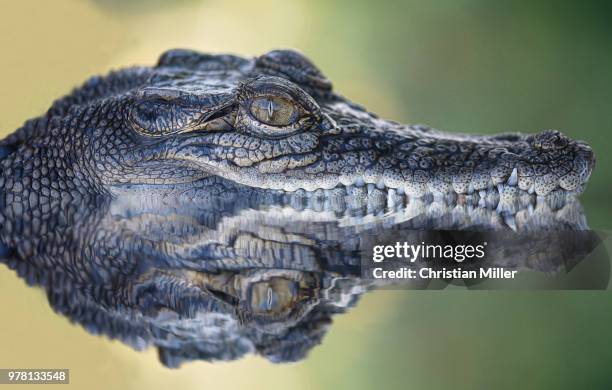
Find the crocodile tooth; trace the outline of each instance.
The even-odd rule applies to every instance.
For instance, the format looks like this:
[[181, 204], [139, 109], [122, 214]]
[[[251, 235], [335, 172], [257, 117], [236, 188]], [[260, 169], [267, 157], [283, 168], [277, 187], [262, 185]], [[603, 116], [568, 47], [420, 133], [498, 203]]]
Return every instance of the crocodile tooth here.
[[380, 180], [376, 183], [376, 187], [381, 190], [384, 190], [386, 187], [384, 182], [382, 179]]
[[394, 189], [389, 189], [387, 192], [387, 206], [392, 209], [395, 207], [396, 201], [395, 196], [396, 198], [396, 193]]
[[487, 192], [485, 190], [481, 190], [478, 192], [481, 199], [484, 199], [486, 196]]
[[529, 190], [527, 190], [529, 194], [533, 194], [535, 191], [535, 184], [533, 184], [527, 189]]
[[361, 177], [359, 177], [355, 180], [354, 185], [356, 187], [363, 187], [365, 184], [365, 182], [363, 178]]
[[516, 186], [518, 183], [518, 172], [516, 167], [515, 167], [512, 172], [506, 184], [512, 186]]
[[504, 190], [504, 185], [500, 183], [500, 184], [497, 185], [497, 188], [499, 195], [502, 195]]
[[394, 189], [389, 189], [387, 195], [387, 204], [390, 209], [395, 209], [397, 206], [402, 204], [403, 196], [398, 194], [396, 190]]
[[507, 213], [504, 217], [504, 221], [508, 227], [509, 227], [514, 231], [516, 232], [517, 231], [517, 227], [514, 215], [508, 214]]
[[521, 208], [525, 208], [530, 204], [531, 204], [533, 200], [533, 196], [525, 192], [521, 192], [518, 197], [518, 203], [520, 204]]
[[386, 203], [386, 194], [382, 191], [378, 189], [373, 188], [367, 200], [367, 210], [368, 214], [377, 214], [381, 211], [383, 211]]
[[487, 207], [486, 206], [486, 202], [484, 196], [483, 196], [479, 199], [478, 203], [478, 207], [483, 208]]
[[494, 190], [491, 190], [493, 191], [487, 193], [486, 201], [489, 208], [493, 208], [496, 207], [499, 201], [500, 197], [498, 192]]
[[368, 194], [371, 194], [375, 188], [375, 185], [371, 183], [368, 183], [367, 186], [367, 190]]
[[402, 185], [401, 187], [396, 188], [397, 194], [402, 195], [406, 194], [405, 193], [405, 189]]
[[474, 187], [473, 183], [470, 182], [468, 186], [467, 193], [469, 194], [473, 194], [475, 190]]
[[531, 217], [534, 213], [534, 208], [533, 204], [530, 203], [527, 207], [528, 212]]

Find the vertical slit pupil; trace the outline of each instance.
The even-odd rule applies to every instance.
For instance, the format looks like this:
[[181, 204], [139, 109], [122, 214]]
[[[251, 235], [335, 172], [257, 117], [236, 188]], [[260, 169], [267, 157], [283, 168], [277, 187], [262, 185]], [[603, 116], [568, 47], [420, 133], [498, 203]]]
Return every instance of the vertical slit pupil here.
[[267, 309], [268, 311], [271, 310], [272, 306], [272, 294], [273, 296], [272, 290], [273, 289], [269, 288], [267, 290]]
[[268, 100], [268, 120], [271, 120], [274, 112], [274, 102], [273, 104], [272, 100]]

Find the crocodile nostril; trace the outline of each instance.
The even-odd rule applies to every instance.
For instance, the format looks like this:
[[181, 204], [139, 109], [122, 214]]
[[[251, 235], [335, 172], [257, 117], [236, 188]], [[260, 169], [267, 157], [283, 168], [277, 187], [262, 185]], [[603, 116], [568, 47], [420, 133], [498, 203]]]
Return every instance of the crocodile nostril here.
[[568, 143], [568, 139], [565, 137], [558, 137], [553, 143], [554, 148], [557, 149], [561, 149], [567, 146]]
[[535, 148], [545, 150], [557, 150], [565, 148], [570, 142], [569, 138], [560, 132], [556, 130], [546, 130], [536, 135], [535, 135], [533, 144]]

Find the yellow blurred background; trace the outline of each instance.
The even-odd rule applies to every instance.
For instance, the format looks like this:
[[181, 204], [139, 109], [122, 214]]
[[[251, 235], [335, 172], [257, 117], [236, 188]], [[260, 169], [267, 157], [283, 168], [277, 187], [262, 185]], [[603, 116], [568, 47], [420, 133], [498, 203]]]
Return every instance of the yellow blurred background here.
[[[0, 6], [0, 135], [5, 136], [30, 118], [44, 112], [53, 101], [90, 76], [131, 64], [153, 64], [162, 51], [177, 47], [254, 56], [275, 48], [293, 47], [305, 52], [333, 82], [338, 91], [384, 117], [407, 122], [423, 122], [450, 131], [488, 133], [515, 130], [531, 132], [553, 127], [593, 144], [599, 162], [583, 200], [592, 227], [609, 229], [612, 212], [609, 203], [612, 158], [609, 153], [612, 87], [611, 8], [604, 2], [583, 2], [572, 5], [555, 2], [492, 2], [483, 0], [378, 2], [354, 1], [218, 1], [22, 0], [18, 2], [0, 1]], [[606, 293], [427, 292], [383, 291], [365, 295], [355, 310], [336, 318], [323, 344], [313, 350], [306, 361], [288, 365], [274, 365], [256, 356], [229, 363], [191, 363], [176, 371], [161, 366], [153, 349], [141, 354], [121, 344], [92, 336], [51, 311], [42, 292], [28, 287], [14, 273], [0, 265], [0, 368], [70, 368], [72, 388], [95, 389], [296, 388], [411, 388], [424, 389], [609, 388], [612, 357], [612, 296]]]

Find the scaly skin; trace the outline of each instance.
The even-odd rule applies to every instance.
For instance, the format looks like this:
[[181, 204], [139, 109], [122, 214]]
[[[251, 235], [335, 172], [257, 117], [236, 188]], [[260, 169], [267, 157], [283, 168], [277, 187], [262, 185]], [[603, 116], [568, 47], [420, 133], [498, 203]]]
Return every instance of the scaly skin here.
[[[302, 55], [292, 51], [273, 51], [255, 59], [224, 55], [209, 55], [183, 50], [174, 50], [163, 54], [156, 67], [127, 69], [89, 80], [84, 86], [54, 104], [47, 114], [29, 122], [2, 143], [17, 150], [3, 163], [4, 177], [36, 182], [47, 176], [52, 182], [63, 181], [66, 187], [85, 187], [93, 193], [112, 192], [115, 185], [141, 183], [152, 184], [189, 182], [211, 175], [217, 175], [241, 184], [258, 188], [291, 191], [302, 189], [309, 191], [366, 183], [397, 190], [417, 197], [429, 192], [436, 194], [469, 194], [489, 189], [500, 184], [543, 196], [558, 188], [573, 193], [581, 192], [595, 164], [591, 148], [583, 142], [570, 140], [557, 131], [547, 131], [534, 135], [509, 134], [485, 137], [442, 133], [424, 126], [408, 126], [381, 119], [333, 92], [330, 82]], [[283, 121], [271, 121], [267, 109], [271, 99], [284, 98], [285, 106], [294, 111], [294, 116]], [[269, 112], [273, 116], [282, 115], [280, 106], [273, 104]], [[259, 116], [254, 114], [255, 107], [263, 107]]]
[[431, 194], [437, 199], [458, 195], [471, 197], [468, 201], [481, 207], [492, 205], [512, 220], [517, 202], [535, 204], [535, 195], [545, 196], [553, 192], [573, 196], [583, 190], [594, 164], [591, 148], [583, 142], [570, 140], [555, 130], [532, 135], [472, 136], [442, 133], [423, 126], [408, 126], [380, 119], [332, 91], [331, 84], [309, 60], [294, 51], [273, 51], [254, 59], [225, 55], [210, 55], [184, 50], [172, 50], [162, 55], [156, 67], [127, 69], [91, 79], [71, 94], [55, 102], [46, 114], [29, 122], [1, 142], [5, 156], [1, 161], [0, 188], [4, 194], [0, 209], [1, 239], [10, 246], [23, 246], [24, 256], [32, 250], [23, 240], [24, 236], [38, 236], [42, 232], [57, 232], [63, 221], [107, 202], [126, 184], [169, 185], [194, 182], [206, 177], [217, 176], [238, 184], [260, 189], [307, 192], [331, 200], [337, 193], [346, 194], [358, 203], [402, 202]]
[[[551, 130], [535, 135], [472, 136], [442, 133], [424, 126], [406, 126], [379, 118], [333, 92], [329, 81], [302, 55], [292, 51], [273, 51], [255, 59], [174, 50], [164, 54], [153, 68], [130, 68], [92, 79], [71, 94], [55, 102], [46, 114], [30, 121], [0, 143], [0, 258], [33, 284], [43, 285], [54, 308], [93, 331], [121, 339], [137, 347], [155, 344], [165, 365], [176, 366], [186, 359], [233, 359], [253, 350], [275, 361], [299, 360], [323, 335], [333, 313], [343, 311], [371, 284], [356, 275], [362, 233], [425, 230], [514, 230], [520, 234], [545, 231], [587, 229], [586, 222], [575, 196], [583, 190], [595, 162], [590, 147]], [[559, 257], [548, 240], [527, 239], [499, 249], [502, 265], [557, 271]], [[264, 293], [253, 300], [253, 285]], [[573, 249], [583, 251], [582, 242]]]

